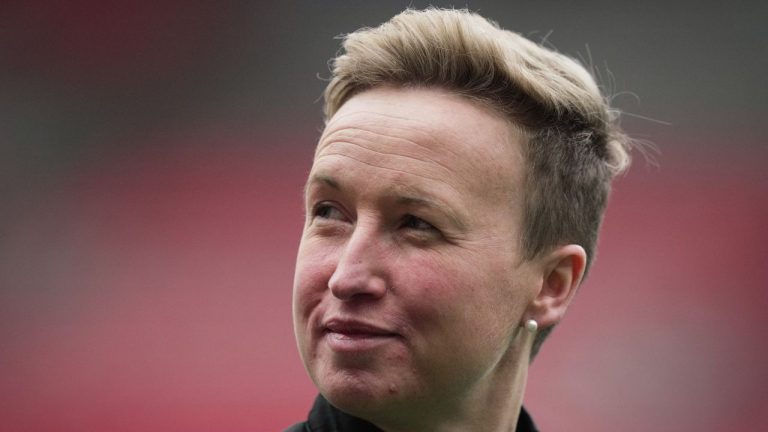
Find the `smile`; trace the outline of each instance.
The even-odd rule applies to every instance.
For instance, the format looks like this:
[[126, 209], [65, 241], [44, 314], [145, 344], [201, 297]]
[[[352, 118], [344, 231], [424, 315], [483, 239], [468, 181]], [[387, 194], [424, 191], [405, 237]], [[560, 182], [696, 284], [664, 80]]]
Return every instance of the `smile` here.
[[357, 352], [370, 350], [401, 339], [400, 335], [387, 329], [374, 325], [358, 321], [333, 319], [327, 322], [323, 327], [323, 339], [333, 351], [340, 352]]

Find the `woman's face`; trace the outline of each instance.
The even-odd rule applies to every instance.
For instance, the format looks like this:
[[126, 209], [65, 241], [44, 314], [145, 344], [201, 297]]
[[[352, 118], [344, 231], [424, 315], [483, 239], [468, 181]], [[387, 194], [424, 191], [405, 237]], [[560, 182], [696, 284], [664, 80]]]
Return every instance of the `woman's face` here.
[[319, 142], [306, 189], [306, 219], [296, 264], [293, 306], [295, 330], [300, 351], [307, 370], [322, 394], [343, 411], [369, 419], [395, 415], [404, 421], [410, 416], [444, 415], [469, 400], [490, 395], [496, 386], [507, 385], [506, 375], [516, 373], [523, 349], [516, 336], [528, 305], [536, 294], [537, 274], [519, 253], [523, 166], [519, 133], [491, 109], [441, 90], [377, 88], [352, 97], [329, 122]]

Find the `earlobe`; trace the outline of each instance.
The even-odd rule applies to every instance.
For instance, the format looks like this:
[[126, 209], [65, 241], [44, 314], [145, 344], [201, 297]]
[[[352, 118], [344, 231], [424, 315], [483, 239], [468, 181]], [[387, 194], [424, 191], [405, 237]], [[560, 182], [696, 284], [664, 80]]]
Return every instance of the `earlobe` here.
[[543, 276], [541, 280], [542, 285], [538, 294], [530, 306], [528, 315], [536, 320], [541, 328], [547, 328], [557, 324], [561, 320], [574, 296], [584, 274], [586, 266], [586, 253], [582, 246], [573, 244], [558, 247], [543, 259]]

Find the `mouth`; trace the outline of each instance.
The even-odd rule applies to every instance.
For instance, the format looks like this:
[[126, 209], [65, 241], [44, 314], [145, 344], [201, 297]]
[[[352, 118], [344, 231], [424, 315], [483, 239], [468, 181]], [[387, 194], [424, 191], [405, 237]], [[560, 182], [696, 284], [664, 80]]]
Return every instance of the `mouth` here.
[[386, 328], [372, 324], [354, 320], [331, 319], [322, 326], [323, 338], [332, 350], [338, 352], [356, 352], [370, 350], [402, 338], [399, 334]]

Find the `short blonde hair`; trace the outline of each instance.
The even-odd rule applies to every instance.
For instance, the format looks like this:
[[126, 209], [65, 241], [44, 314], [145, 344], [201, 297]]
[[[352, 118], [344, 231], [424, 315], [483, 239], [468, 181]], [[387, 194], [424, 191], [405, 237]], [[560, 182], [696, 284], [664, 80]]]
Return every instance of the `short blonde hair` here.
[[[500, 28], [497, 24], [469, 11], [430, 8], [422, 11], [408, 9], [376, 28], [363, 28], [344, 37], [342, 53], [333, 60], [332, 78], [324, 93], [326, 122], [352, 96], [368, 89], [383, 85], [439, 87], [489, 105], [500, 112], [525, 133], [524, 153], [526, 163], [523, 232], [520, 246], [526, 259], [532, 259], [558, 245], [572, 243], [583, 245], [587, 253], [589, 267], [593, 258], [599, 229], [613, 177], [630, 165], [629, 140], [618, 126], [618, 114], [608, 104], [589, 72], [575, 60], [534, 43], [518, 34]], [[550, 328], [539, 333], [534, 349], [535, 354]]]

